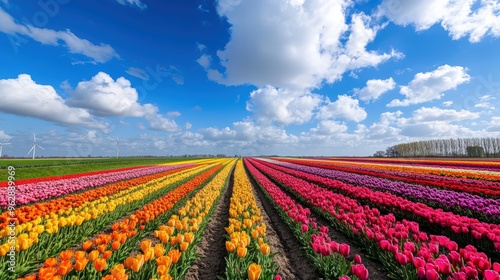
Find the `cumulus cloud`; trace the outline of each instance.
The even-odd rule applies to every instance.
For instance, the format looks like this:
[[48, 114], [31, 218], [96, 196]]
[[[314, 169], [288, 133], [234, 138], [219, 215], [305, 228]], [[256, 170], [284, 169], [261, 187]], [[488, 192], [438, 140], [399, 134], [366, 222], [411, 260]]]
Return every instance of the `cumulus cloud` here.
[[470, 42], [478, 42], [486, 36], [500, 37], [500, 2], [493, 0], [470, 0], [466, 1], [452, 0], [422, 0], [418, 1], [406, 0], [384, 0], [378, 8], [377, 13], [380, 16], [384, 16], [393, 22], [399, 25], [414, 25], [417, 31], [428, 29], [435, 24], [440, 24], [449, 34], [455, 40], [468, 36]]
[[376, 100], [382, 95], [387, 92], [395, 88], [396, 84], [392, 78], [384, 79], [386, 80], [376, 79], [369, 80], [366, 82], [366, 86], [361, 89], [355, 89], [354, 91], [356, 96], [358, 96], [360, 100], [367, 102], [371, 100]]
[[442, 106], [449, 107], [452, 105], [453, 105], [453, 101], [444, 101], [442, 104], [444, 105]]
[[[328, 1], [322, 0], [300, 1], [280, 1], [248, 0], [242, 1], [220, 0], [217, 9], [220, 16], [225, 17], [230, 25], [231, 38], [224, 49], [217, 52], [217, 57], [224, 71], [222, 72], [213, 68], [207, 70], [209, 77], [217, 82], [228, 85], [251, 84], [261, 88], [269, 85], [280, 88], [301, 89], [318, 87], [324, 81], [331, 83], [339, 79], [346, 71], [378, 65], [392, 57], [397, 57], [401, 54], [396, 52], [382, 53], [366, 50], [367, 45], [372, 42], [380, 27], [372, 25], [369, 17], [361, 13], [356, 13], [347, 18], [348, 10], [352, 6], [352, 1]], [[202, 56], [198, 62], [203, 66], [208, 66], [209, 58]]]
[[443, 109], [435, 107], [427, 108], [428, 107], [423, 107], [418, 109], [413, 112], [413, 121], [417, 122], [440, 121], [448, 121], [452, 122], [456, 121], [460, 121], [476, 119], [481, 116], [477, 113], [462, 109], [458, 111], [451, 109]]
[[46, 45], [52, 45], [57, 46], [62, 45], [66, 47], [70, 53], [83, 55], [92, 59], [92, 62], [104, 63], [114, 58], [118, 58], [119, 56], [111, 46], [106, 44], [102, 44], [96, 45], [85, 39], [82, 39], [78, 37], [68, 29], [64, 31], [57, 31], [45, 28], [39, 28], [28, 24], [26, 25], [16, 23], [12, 16], [0, 8], [0, 31], [9, 35], [18, 35], [27, 36], [40, 43]]
[[90, 79], [92, 80], [79, 82], [76, 88], [71, 92], [71, 96], [66, 102], [69, 106], [88, 109], [93, 114], [99, 116], [105, 116], [124, 117], [128, 116], [137, 117], [142, 117], [151, 110], [152, 105], [144, 106], [138, 103], [138, 93], [136, 89], [132, 87], [130, 81], [121, 76], [115, 81], [108, 73], [100, 72]]
[[48, 85], [41, 85], [32, 80], [31, 76], [27, 74], [20, 74], [16, 79], [4, 79], [0, 80], [0, 96], [2, 96], [2, 102], [0, 102], [0, 111], [21, 116], [29, 116], [65, 125], [80, 125], [97, 128], [106, 129], [109, 125], [103, 123], [97, 122], [87, 110], [79, 108], [73, 108], [67, 105], [64, 100], [60, 97], [52, 86]]
[[444, 121], [433, 121], [429, 122], [410, 124], [401, 129], [401, 134], [410, 137], [448, 137], [446, 138], [455, 137], [474, 137], [478, 135], [475, 132], [461, 125], [454, 124]]
[[486, 130], [492, 132], [500, 132], [500, 117], [492, 117], [490, 122], [489, 125]]
[[336, 101], [332, 102], [327, 98], [324, 105], [321, 106], [317, 115], [321, 119], [341, 118], [355, 122], [359, 122], [363, 120], [367, 117], [367, 113], [363, 108], [359, 106], [359, 102], [358, 100], [346, 95], [339, 95]]
[[335, 134], [344, 133], [347, 131], [348, 127], [344, 124], [336, 121], [328, 120], [323, 120], [318, 123], [316, 127], [310, 129], [310, 133], [312, 134], [325, 135], [330, 135]]
[[278, 89], [271, 86], [265, 86], [267, 87], [257, 89], [250, 94], [250, 99], [247, 103], [246, 110], [253, 112], [256, 118], [259, 122], [269, 123], [274, 121], [280, 124], [288, 125], [289, 124], [301, 124], [307, 122], [312, 118], [314, 109], [320, 104], [321, 100], [320, 96], [309, 92], [296, 91], [284, 89]]
[[385, 112], [380, 115], [380, 120], [367, 127], [363, 125], [359, 124], [356, 131], [357, 134], [362, 135], [365, 139], [374, 140], [379, 140], [383, 139], [388, 142], [395, 141], [399, 139], [399, 134], [401, 130], [397, 125], [399, 119], [403, 114], [400, 110], [395, 112]]
[[117, 0], [118, 3], [122, 5], [127, 5], [136, 6], [142, 10], [146, 9], [147, 7], [147, 5], [143, 3], [139, 0]]
[[2, 130], [0, 130], [0, 139], [4, 140], [8, 140], [12, 138], [13, 137], [9, 135]]
[[446, 91], [454, 89], [458, 86], [469, 81], [471, 77], [466, 73], [467, 69], [460, 66], [441, 65], [434, 71], [422, 73], [422, 72], [416, 74], [411, 82], [406, 86], [401, 86], [399, 92], [406, 97], [402, 100], [394, 99], [387, 105], [388, 107], [405, 106], [422, 103], [441, 98]]
[[104, 117], [143, 117], [150, 122], [150, 128], [157, 130], [173, 131], [177, 129], [176, 123], [165, 116], [159, 115], [159, 109], [155, 106], [151, 104], [140, 104], [138, 101], [138, 93], [136, 89], [132, 87], [130, 81], [121, 76], [115, 81], [109, 74], [102, 72], [98, 72], [91, 80], [79, 82], [76, 88], [70, 93], [70, 97], [65, 101], [69, 106], [87, 109], [94, 115]]

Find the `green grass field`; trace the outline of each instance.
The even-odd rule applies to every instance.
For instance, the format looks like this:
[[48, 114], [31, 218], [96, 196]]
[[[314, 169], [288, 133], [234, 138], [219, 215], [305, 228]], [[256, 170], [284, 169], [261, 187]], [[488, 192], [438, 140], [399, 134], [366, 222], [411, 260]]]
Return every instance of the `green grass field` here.
[[16, 170], [15, 180], [55, 176], [59, 176], [71, 174], [122, 168], [126, 167], [151, 165], [185, 160], [185, 158], [58, 158], [56, 159], [4, 159], [0, 160], [0, 181], [7, 181], [8, 177], [7, 168], [12, 165]]

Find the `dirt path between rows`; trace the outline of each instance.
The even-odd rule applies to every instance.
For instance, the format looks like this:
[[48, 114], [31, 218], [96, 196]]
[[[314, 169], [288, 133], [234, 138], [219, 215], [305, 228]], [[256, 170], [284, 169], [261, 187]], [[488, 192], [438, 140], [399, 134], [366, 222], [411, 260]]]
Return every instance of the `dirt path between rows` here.
[[226, 255], [225, 242], [226, 241], [225, 237], [226, 233], [225, 228], [227, 225], [229, 217], [229, 210], [230, 200], [233, 190], [233, 172], [232, 172], [227, 186], [222, 194], [218, 204], [208, 224], [203, 233], [201, 242], [197, 246], [197, 252], [200, 256], [190, 268], [187, 273], [184, 279], [203, 280], [207, 280], [216, 279], [220, 276], [224, 276], [226, 263], [225, 260]]
[[300, 243], [295, 237], [286, 223], [280, 218], [273, 205], [269, 202], [260, 188], [256, 184], [256, 183], [250, 175], [249, 177], [253, 185], [254, 194], [256, 197], [258, 207], [263, 210], [261, 214], [267, 227], [266, 237], [270, 246], [272, 251], [277, 253], [273, 259], [279, 268], [278, 273], [285, 279], [292, 279], [315, 280], [320, 279], [320, 275], [306, 255]]

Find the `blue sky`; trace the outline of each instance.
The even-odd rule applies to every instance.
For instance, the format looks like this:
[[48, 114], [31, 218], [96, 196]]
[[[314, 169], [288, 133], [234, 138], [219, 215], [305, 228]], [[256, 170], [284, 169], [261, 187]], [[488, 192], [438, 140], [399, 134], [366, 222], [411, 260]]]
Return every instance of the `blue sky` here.
[[258, 0], [180, 1], [116, 0], [90, 1], [44, 0], [29, 4], [24, 1], [0, 0], [0, 143], [12, 143], [3, 147], [3, 154], [25, 157], [36, 133], [38, 144], [46, 149], [36, 151], [39, 156], [113, 156], [116, 151], [116, 138], [120, 144], [120, 155], [240, 154], [246, 156], [268, 154], [291, 155], [368, 155], [398, 143], [426, 139], [468, 137], [500, 137], [500, 52], [500, 2], [491, 0], [467, 1], [437, 0], [388, 0], [374, 1], [352, 0]]

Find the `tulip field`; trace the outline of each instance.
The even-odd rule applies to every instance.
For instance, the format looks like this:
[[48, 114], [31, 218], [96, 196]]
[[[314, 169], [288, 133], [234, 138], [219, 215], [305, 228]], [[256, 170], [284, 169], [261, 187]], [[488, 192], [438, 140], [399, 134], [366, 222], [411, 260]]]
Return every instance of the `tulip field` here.
[[477, 279], [500, 280], [500, 161], [489, 160], [360, 158], [219, 158], [170, 160], [163, 163], [116, 166], [105, 170], [93, 169], [56, 176], [32, 178], [15, 181], [15, 166], [0, 170], [0, 230], [0, 279], [270, 279], [436, 279]]

